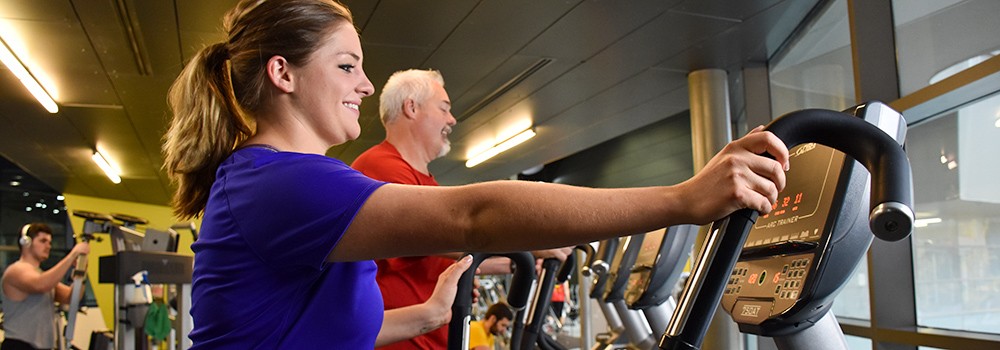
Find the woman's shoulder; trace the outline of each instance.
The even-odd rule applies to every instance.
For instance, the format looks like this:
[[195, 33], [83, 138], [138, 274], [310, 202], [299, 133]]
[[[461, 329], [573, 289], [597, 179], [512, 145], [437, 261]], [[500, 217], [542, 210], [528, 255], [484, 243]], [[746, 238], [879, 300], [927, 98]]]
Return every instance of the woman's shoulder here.
[[322, 155], [290, 152], [278, 152], [266, 149], [248, 148], [236, 151], [230, 158], [229, 165], [235, 168], [244, 168], [252, 171], [261, 170], [285, 172], [314, 171], [320, 171], [325, 170], [329, 171], [352, 170], [347, 164], [337, 159]]

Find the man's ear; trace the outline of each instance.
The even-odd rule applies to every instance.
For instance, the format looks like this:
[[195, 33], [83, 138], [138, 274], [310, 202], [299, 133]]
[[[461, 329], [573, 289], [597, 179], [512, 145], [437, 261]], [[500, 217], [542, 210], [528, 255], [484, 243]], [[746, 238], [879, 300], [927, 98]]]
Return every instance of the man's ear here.
[[416, 109], [417, 108], [416, 103], [413, 99], [408, 98], [403, 101], [403, 114], [406, 118], [411, 119], [415, 119], [417, 114]]
[[282, 56], [275, 55], [269, 59], [266, 65], [267, 76], [271, 83], [281, 91], [287, 93], [293, 92], [295, 80], [290, 68], [289, 62]]

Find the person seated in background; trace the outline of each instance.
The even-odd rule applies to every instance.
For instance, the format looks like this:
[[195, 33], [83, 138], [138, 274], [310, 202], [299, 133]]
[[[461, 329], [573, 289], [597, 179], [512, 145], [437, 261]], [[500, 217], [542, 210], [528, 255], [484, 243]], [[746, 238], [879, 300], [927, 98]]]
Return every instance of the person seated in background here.
[[5, 350], [38, 349], [56, 349], [56, 308], [54, 301], [67, 306], [70, 301], [71, 287], [60, 282], [74, 264], [78, 256], [89, 253], [89, 244], [85, 242], [77, 243], [68, 254], [51, 268], [45, 271], [41, 269], [40, 264], [49, 258], [52, 245], [52, 229], [44, 223], [31, 223], [23, 226], [19, 234], [18, 244], [20, 249], [20, 258], [5, 269], [2, 278], [2, 295], [4, 339], [0, 349]]
[[510, 308], [503, 301], [490, 306], [484, 316], [482, 320], [470, 322], [469, 331], [469, 350], [491, 350], [495, 349], [495, 337], [504, 334], [507, 330], [514, 316]]

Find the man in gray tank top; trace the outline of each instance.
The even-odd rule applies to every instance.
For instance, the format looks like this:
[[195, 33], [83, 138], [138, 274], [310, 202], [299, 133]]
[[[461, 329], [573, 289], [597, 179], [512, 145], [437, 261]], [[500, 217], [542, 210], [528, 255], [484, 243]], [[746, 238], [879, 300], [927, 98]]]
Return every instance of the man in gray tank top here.
[[42, 223], [33, 223], [23, 226], [18, 242], [21, 250], [20, 259], [8, 266], [2, 277], [2, 293], [0, 293], [4, 314], [3, 324], [5, 337], [0, 350], [25, 349], [51, 349], [56, 347], [55, 301], [68, 305], [70, 297], [71, 288], [60, 281], [74, 264], [79, 255], [89, 253], [89, 245], [85, 242], [76, 244], [68, 255], [47, 271], [41, 271], [40, 263], [48, 259], [51, 248], [52, 232], [50, 227]]

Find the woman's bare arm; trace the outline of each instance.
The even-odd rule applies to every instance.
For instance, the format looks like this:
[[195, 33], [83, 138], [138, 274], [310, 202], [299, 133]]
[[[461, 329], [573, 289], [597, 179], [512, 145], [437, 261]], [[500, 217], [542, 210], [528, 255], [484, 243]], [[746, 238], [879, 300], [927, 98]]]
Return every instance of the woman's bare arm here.
[[[499, 181], [452, 187], [411, 186], [388, 184], [375, 191], [368, 199], [330, 256], [330, 261], [349, 261], [398, 256], [429, 255], [458, 251], [519, 251], [561, 247], [613, 237], [633, 234], [682, 223], [707, 223], [745, 207], [767, 213], [784, 183], [783, 169], [787, 164], [787, 149], [773, 134], [757, 131], [729, 144], [693, 178], [675, 186], [620, 189], [598, 189], [520, 181]], [[775, 160], [757, 155], [765, 152], [775, 155]]]

